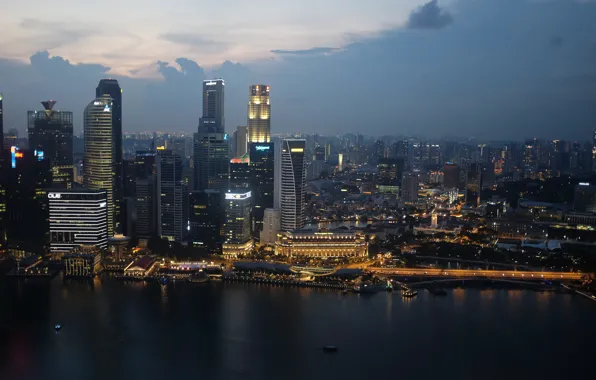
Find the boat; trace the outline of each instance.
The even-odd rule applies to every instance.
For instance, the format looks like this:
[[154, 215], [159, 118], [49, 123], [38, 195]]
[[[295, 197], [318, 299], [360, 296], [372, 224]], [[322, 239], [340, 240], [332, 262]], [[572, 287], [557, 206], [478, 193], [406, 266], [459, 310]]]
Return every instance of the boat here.
[[59, 332], [61, 330], [61, 326], [60, 324], [56, 324], [55, 327], [56, 332]]
[[323, 351], [329, 353], [334, 353], [338, 351], [338, 348], [336, 346], [328, 345], [323, 347]]
[[409, 289], [407, 290], [403, 290], [402, 292], [402, 296], [405, 297], [415, 297], [417, 295], [417, 291], [413, 289]]

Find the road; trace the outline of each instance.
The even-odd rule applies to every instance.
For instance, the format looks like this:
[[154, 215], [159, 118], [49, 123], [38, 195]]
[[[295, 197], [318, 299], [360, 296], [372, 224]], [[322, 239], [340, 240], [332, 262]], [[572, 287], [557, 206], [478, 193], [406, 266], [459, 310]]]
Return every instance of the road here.
[[529, 271], [493, 270], [477, 270], [457, 269], [449, 270], [425, 268], [389, 268], [369, 267], [368, 270], [375, 273], [385, 275], [415, 276], [426, 277], [475, 277], [498, 278], [509, 278], [521, 280], [530, 280], [534, 279], [545, 280], [581, 280], [584, 274], [572, 272], [551, 272]]

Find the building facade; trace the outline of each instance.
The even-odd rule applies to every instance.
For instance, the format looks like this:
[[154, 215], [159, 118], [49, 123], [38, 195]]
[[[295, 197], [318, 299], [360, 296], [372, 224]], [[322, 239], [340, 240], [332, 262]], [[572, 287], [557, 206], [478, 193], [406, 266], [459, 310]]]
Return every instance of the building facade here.
[[160, 236], [172, 241], [180, 242], [184, 240], [187, 229], [188, 203], [188, 191], [187, 186], [182, 177], [182, 158], [169, 150], [161, 150], [157, 156], [158, 163], [157, 166], [158, 187], [159, 201], [158, 227]]
[[113, 79], [101, 79], [96, 89], [96, 98], [109, 96], [111, 100], [112, 128], [111, 138], [112, 142], [113, 160], [113, 190], [114, 226], [115, 230], [119, 230], [121, 221], [120, 214], [120, 208], [123, 197], [123, 179], [122, 156], [122, 91], [117, 80]]
[[115, 163], [114, 159], [113, 140], [112, 135], [113, 131], [112, 120], [112, 100], [109, 95], [104, 95], [92, 101], [86, 108], [84, 114], [84, 171], [83, 175], [85, 187], [90, 190], [105, 190], [107, 194], [107, 218], [108, 236], [113, 236], [115, 229], [115, 206], [114, 191], [115, 177], [113, 173]]
[[224, 256], [229, 258], [236, 257], [249, 253], [253, 245], [251, 235], [251, 192], [240, 191], [236, 190], [225, 193], [225, 203], [224, 242], [222, 251]]
[[281, 231], [288, 231], [300, 229], [304, 226], [305, 220], [304, 210], [305, 206], [306, 168], [305, 155], [306, 141], [297, 139], [282, 140], [281, 157], [281, 179], [280, 183], [281, 189], [280, 199], [281, 219]]
[[65, 254], [80, 246], [93, 246], [103, 249], [107, 248], [108, 239], [107, 224], [107, 194], [105, 190], [57, 190], [49, 190], [48, 197], [49, 207], [50, 253], [55, 254]]
[[248, 143], [270, 143], [270, 87], [267, 85], [251, 85], [249, 89], [248, 120]]
[[213, 251], [217, 250], [222, 241], [221, 236], [221, 222], [222, 208], [221, 193], [214, 190], [207, 190], [203, 191], [194, 191], [189, 194], [189, 219], [188, 242], [193, 247]]
[[264, 213], [266, 208], [273, 208], [274, 204], [275, 165], [274, 161], [275, 155], [275, 148], [273, 143], [249, 143], [250, 165], [250, 171], [251, 183], [250, 188], [252, 192], [252, 213], [253, 223], [252, 228], [254, 237], [258, 236], [263, 227]]
[[37, 111], [28, 111], [27, 115], [28, 125], [29, 148], [34, 150], [41, 154], [49, 160], [52, 169], [53, 183], [53, 187], [62, 187], [67, 189], [71, 187], [74, 180], [73, 132], [73, 112], [53, 110], [56, 101], [50, 100], [41, 102], [45, 110]]
[[136, 214], [135, 235], [140, 238], [147, 239], [157, 234], [157, 178], [156, 153], [149, 151], [137, 151], [135, 158], [135, 189], [136, 193], [134, 197]]
[[359, 232], [339, 230], [333, 231], [298, 230], [279, 233], [277, 238], [275, 253], [281, 255], [293, 258], [335, 258], [358, 257], [366, 257], [368, 254], [368, 245], [365, 235]]
[[260, 243], [263, 244], [274, 245], [277, 239], [277, 235], [281, 229], [281, 214], [279, 209], [267, 208], [269, 209], [265, 209], [263, 221], [263, 228], [260, 234]]

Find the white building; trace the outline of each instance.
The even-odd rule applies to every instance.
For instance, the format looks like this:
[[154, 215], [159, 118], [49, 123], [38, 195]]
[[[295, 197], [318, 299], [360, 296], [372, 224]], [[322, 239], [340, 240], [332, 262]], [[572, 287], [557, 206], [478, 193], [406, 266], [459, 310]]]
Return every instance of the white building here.
[[281, 215], [281, 231], [287, 231], [300, 229], [304, 226], [305, 220], [304, 212], [305, 202], [306, 172], [305, 157], [306, 140], [297, 139], [282, 140], [281, 157], [281, 185], [280, 203]]
[[61, 191], [48, 191], [50, 239], [50, 251], [54, 254], [64, 254], [82, 245], [99, 247], [103, 249], [107, 248], [108, 240], [108, 221], [107, 192], [103, 190], [61, 190]]

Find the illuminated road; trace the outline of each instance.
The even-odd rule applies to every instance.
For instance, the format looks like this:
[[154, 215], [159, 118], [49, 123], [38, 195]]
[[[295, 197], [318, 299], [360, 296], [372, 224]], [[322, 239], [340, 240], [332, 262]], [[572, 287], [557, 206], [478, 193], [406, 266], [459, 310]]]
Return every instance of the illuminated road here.
[[388, 275], [410, 276], [431, 277], [463, 277], [508, 278], [514, 278], [518, 280], [581, 280], [584, 274], [571, 272], [550, 272], [528, 271], [492, 270], [478, 270], [456, 269], [450, 270], [423, 268], [387, 268], [369, 267], [368, 270], [377, 274]]

